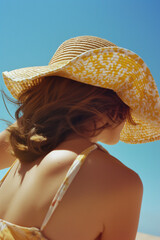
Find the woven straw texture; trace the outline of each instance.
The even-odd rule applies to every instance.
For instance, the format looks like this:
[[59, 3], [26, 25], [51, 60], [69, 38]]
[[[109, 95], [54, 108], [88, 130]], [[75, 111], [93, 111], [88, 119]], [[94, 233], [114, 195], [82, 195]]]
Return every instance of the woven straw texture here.
[[69, 78], [86, 84], [90, 84], [95, 86], [107, 88], [114, 90], [118, 95], [128, 106], [132, 108], [132, 117], [139, 125], [134, 126], [126, 122], [120, 136], [120, 140], [127, 143], [143, 143], [160, 140], [160, 98], [156, 84], [149, 69], [140, 56], [129, 50], [118, 46], [104, 39], [91, 36], [82, 36], [67, 40], [58, 48], [47, 66], [41, 66], [18, 69], [8, 72], [3, 72], [4, 81], [11, 94], [16, 98], [18, 98], [22, 92], [42, 81], [44, 76], [50, 76], [55, 75]]

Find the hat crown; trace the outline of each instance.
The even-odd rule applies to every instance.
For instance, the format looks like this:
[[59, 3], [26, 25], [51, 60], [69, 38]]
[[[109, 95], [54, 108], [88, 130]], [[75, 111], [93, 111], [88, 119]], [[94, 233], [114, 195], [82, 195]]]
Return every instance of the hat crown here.
[[105, 47], [116, 46], [116, 45], [111, 42], [108, 41], [108, 40], [93, 36], [81, 36], [73, 38], [67, 40], [60, 45], [54, 54], [49, 63], [49, 65], [60, 61], [71, 60], [81, 54], [85, 52], [93, 49]]

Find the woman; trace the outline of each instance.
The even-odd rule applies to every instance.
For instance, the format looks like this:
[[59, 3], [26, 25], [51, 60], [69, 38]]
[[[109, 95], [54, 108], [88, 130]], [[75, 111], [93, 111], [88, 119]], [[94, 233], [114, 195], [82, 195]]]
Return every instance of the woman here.
[[[2, 179], [0, 189], [0, 239], [16, 239], [85, 240], [93, 239], [110, 240], [131, 240], [135, 239], [138, 226], [143, 190], [143, 184], [137, 173], [127, 167], [96, 142], [100, 142], [114, 146], [119, 140], [129, 143], [139, 143], [160, 140], [159, 120], [160, 108], [158, 104], [159, 96], [153, 78], [143, 60], [131, 51], [118, 47], [114, 44], [104, 39], [90, 36], [82, 36], [67, 40], [57, 49], [48, 66], [26, 68], [3, 73], [4, 80], [12, 95], [17, 99], [18, 108], [15, 114], [17, 122], [1, 133], [1, 168], [11, 167], [8, 174]], [[151, 90], [147, 86], [152, 86]]]

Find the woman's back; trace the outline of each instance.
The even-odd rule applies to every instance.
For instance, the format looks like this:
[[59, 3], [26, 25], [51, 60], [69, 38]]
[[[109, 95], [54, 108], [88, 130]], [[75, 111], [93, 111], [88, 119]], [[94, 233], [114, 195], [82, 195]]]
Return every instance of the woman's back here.
[[[106, 221], [109, 227], [110, 218], [112, 214], [110, 209], [114, 209], [114, 202], [112, 198], [114, 190], [116, 191], [126, 177], [134, 174], [134, 172], [126, 167], [107, 152], [98, 148], [93, 151], [87, 156], [83, 165], [59, 205], [44, 229], [44, 234], [47, 238], [56, 240], [61, 239], [72, 239], [81, 240], [96, 239], [101, 239], [101, 234], [104, 230], [104, 225]], [[12, 170], [5, 180], [0, 189], [0, 205], [2, 206], [0, 212], [0, 218], [15, 224], [22, 226], [40, 228], [53, 198], [64, 179], [70, 167], [78, 155], [85, 149], [91, 147], [91, 144], [82, 141], [77, 140], [65, 142], [59, 145], [55, 150], [48, 154], [45, 158], [36, 160], [33, 164], [21, 164], [21, 169], [18, 161], [14, 165]], [[106, 218], [104, 223], [104, 214], [106, 211]]]

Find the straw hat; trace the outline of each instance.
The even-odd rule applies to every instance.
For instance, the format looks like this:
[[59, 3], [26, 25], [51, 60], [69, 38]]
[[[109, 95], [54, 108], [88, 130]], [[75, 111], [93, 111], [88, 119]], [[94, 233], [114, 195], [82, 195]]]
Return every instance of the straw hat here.
[[92, 36], [80, 36], [68, 40], [62, 43], [53, 56], [47, 66], [40, 66], [23, 68], [7, 72], [8, 71], [3, 72], [4, 81], [7, 87], [13, 96], [13, 97], [18, 98], [22, 92], [31, 87], [37, 85], [41, 80], [42, 82], [44, 76], [52, 76], [54, 75], [69, 78], [83, 83], [110, 89], [114, 90], [117, 94], [132, 110], [131, 114], [134, 121], [140, 125], [133, 126], [127, 120], [120, 135], [120, 140], [127, 143], [142, 143], [160, 140], [160, 98], [156, 84], [148, 68], [140, 56], [129, 50], [118, 46], [104, 39]]

